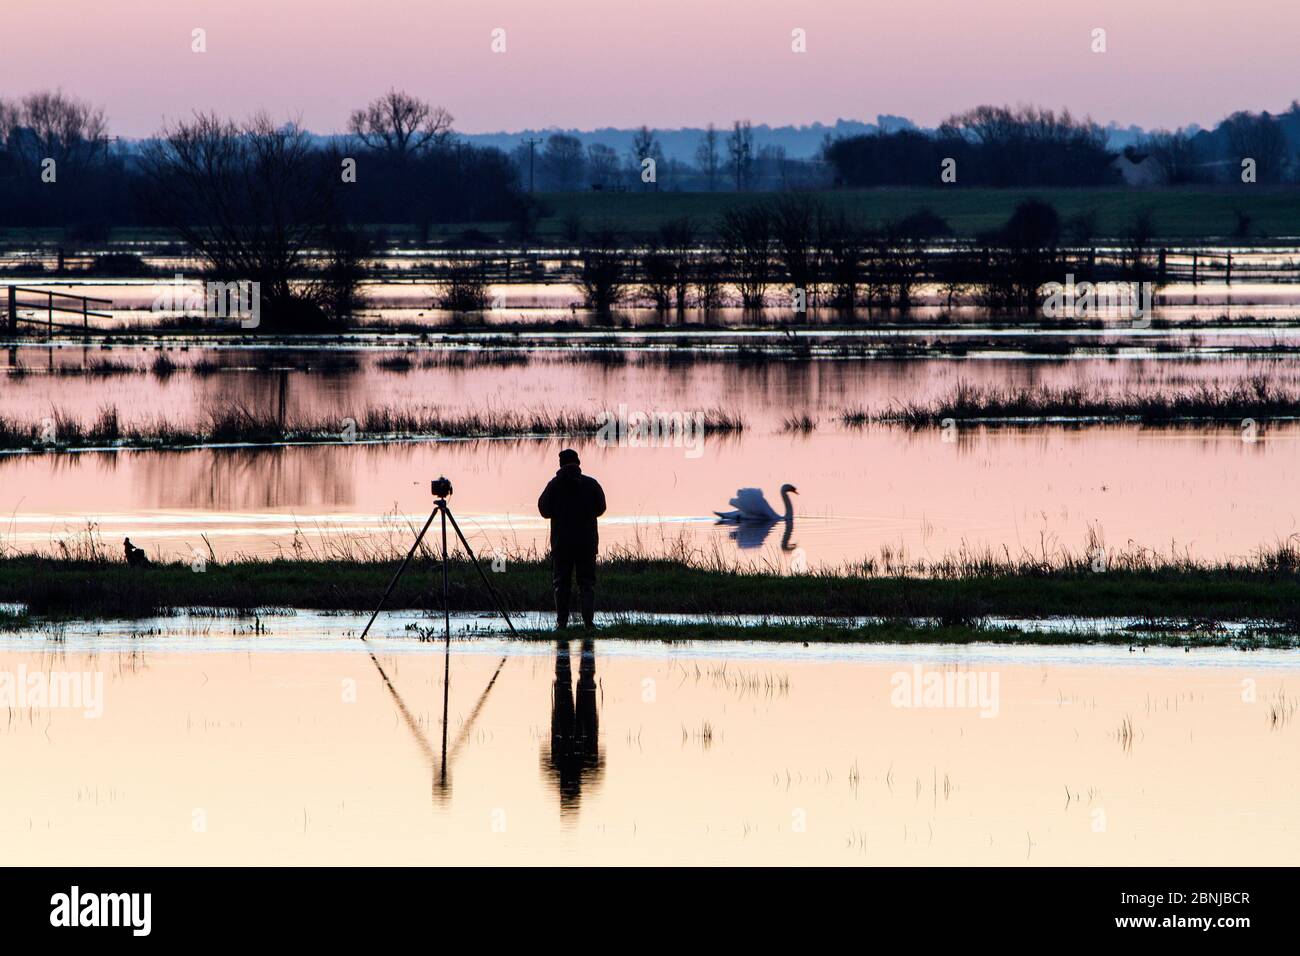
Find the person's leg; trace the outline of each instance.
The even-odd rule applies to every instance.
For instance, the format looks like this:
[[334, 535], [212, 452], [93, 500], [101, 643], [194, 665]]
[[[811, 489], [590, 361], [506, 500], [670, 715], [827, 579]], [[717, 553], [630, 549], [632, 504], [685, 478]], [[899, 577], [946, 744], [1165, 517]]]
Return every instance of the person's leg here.
[[571, 581], [574, 569], [574, 554], [566, 548], [552, 551], [553, 569], [553, 586], [556, 610], [557, 628], [564, 628], [568, 624]]
[[581, 555], [576, 562], [577, 581], [581, 599], [582, 613], [585, 626], [590, 627], [594, 624], [596, 557], [595, 552]]

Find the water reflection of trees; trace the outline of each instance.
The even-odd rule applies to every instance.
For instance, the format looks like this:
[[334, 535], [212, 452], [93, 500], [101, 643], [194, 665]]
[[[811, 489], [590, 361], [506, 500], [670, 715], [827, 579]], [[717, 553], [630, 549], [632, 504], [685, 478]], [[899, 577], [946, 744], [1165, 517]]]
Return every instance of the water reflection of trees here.
[[351, 462], [340, 458], [366, 452], [362, 446], [336, 447], [277, 447], [224, 449], [142, 454], [136, 459], [138, 500], [154, 503], [155, 507], [235, 511], [297, 507], [352, 505], [356, 498], [355, 474]]

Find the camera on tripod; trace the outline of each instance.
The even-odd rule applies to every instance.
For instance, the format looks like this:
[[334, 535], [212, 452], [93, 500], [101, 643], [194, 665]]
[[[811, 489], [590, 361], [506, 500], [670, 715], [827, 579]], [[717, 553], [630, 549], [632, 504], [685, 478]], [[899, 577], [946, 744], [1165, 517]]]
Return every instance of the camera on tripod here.
[[441, 516], [441, 539], [442, 587], [445, 639], [450, 643], [450, 603], [448, 585], [448, 553], [447, 526], [449, 521], [464, 551], [477, 571], [508, 627], [512, 636], [519, 636], [501, 599], [478, 561], [473, 550], [451, 511], [446, 499], [452, 495], [452, 483], [443, 475], [431, 481], [431, 490], [436, 500], [432, 511], [417, 535], [411, 548], [406, 555], [360, 635], [360, 639], [364, 641], [381, 610], [414, 557], [435, 519]]

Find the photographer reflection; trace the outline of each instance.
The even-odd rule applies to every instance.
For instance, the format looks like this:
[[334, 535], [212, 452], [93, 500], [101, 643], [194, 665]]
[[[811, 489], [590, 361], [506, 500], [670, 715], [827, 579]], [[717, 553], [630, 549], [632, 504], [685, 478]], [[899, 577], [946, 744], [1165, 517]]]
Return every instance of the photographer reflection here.
[[584, 783], [597, 783], [603, 774], [604, 764], [599, 742], [599, 719], [597, 710], [594, 641], [582, 640], [576, 699], [573, 691], [569, 642], [557, 640], [551, 715], [550, 742], [543, 756], [543, 767], [552, 776], [559, 795], [562, 817], [578, 808]]

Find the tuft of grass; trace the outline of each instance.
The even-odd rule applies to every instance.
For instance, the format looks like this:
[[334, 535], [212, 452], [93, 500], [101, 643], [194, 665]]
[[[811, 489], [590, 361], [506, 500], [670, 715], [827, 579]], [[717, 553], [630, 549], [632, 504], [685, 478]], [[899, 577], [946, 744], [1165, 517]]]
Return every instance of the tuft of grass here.
[[839, 414], [841, 423], [858, 428], [872, 421], [922, 427], [941, 423], [945, 419], [985, 423], [1040, 421], [1046, 419], [1120, 421], [1138, 422], [1147, 425], [1166, 425], [1197, 422], [1240, 422], [1245, 419], [1291, 418], [1300, 416], [1300, 392], [1275, 385], [1262, 375], [1229, 387], [1207, 384], [1177, 391], [1115, 392], [1079, 387], [1019, 389], [982, 388], [960, 381], [949, 394], [931, 402], [894, 403], [883, 412], [873, 415], [861, 409], [846, 409]]
[[818, 422], [807, 413], [788, 416], [783, 419], [781, 430], [790, 433], [808, 435], [816, 429]]
[[387, 372], [400, 373], [410, 372], [414, 367], [414, 363], [408, 354], [398, 354], [397, 355], [385, 356], [376, 361], [376, 367]]

